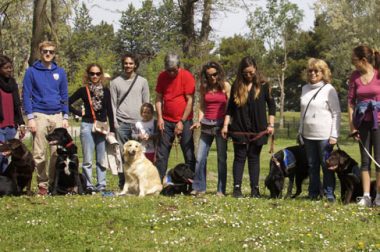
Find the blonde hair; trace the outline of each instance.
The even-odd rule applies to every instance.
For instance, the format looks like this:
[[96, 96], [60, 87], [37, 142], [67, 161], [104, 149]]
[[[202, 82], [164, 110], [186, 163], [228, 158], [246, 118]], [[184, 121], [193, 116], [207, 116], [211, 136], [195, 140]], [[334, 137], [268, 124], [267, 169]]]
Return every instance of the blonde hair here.
[[[315, 69], [321, 71], [322, 75], [322, 80], [325, 84], [330, 83], [331, 83], [332, 77], [331, 71], [327, 64], [324, 60], [315, 58], [309, 58], [306, 72], [307, 71], [311, 69]], [[309, 75], [305, 75], [307, 76], [307, 81], [310, 82], [310, 78]]]
[[50, 41], [41, 41], [43, 42], [39, 43], [39, 49], [41, 52], [42, 48], [47, 47], [52, 47], [56, 48], [56, 44], [54, 42]]

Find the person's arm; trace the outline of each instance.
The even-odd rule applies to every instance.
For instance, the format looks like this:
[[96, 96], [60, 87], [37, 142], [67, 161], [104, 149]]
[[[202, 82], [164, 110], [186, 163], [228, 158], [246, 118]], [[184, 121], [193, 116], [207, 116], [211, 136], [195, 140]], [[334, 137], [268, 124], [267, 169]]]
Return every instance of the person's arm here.
[[114, 119], [114, 126], [116, 129], [119, 128], [119, 127], [116, 116], [117, 105], [118, 97], [118, 93], [116, 85], [117, 84], [113, 81], [111, 81], [110, 86], [111, 101], [112, 111]]
[[353, 78], [354, 73], [352, 75], [349, 82], [349, 86], [347, 99], [348, 103], [348, 118], [350, 129], [351, 134], [355, 140], [359, 140], [360, 138], [358, 131], [355, 127], [353, 121], [353, 114], [355, 109], [356, 99], [356, 87]]
[[60, 85], [60, 94], [62, 106], [63, 119], [62, 123], [62, 127], [67, 128], [69, 127], [68, 117], [69, 112], [68, 103], [68, 83], [66, 75], [62, 68], [62, 79]]
[[28, 128], [31, 133], [35, 133], [36, 131], [36, 123], [34, 119], [33, 111], [32, 98], [33, 84], [33, 80], [32, 76], [30, 72], [30, 68], [26, 70], [26, 71], [23, 82], [23, 90], [22, 94], [23, 100], [24, 109], [27, 116], [28, 122]]
[[115, 133], [115, 122], [114, 114], [112, 108], [112, 104], [110, 90], [107, 88], [105, 88], [106, 97], [105, 95], [106, 101], [105, 99], [107, 114], [108, 120], [110, 127], [110, 131], [111, 133]]
[[328, 99], [328, 104], [331, 112], [332, 120], [331, 131], [329, 141], [330, 144], [336, 144], [339, 136], [340, 123], [341, 119], [341, 112], [338, 95], [337, 94], [334, 88], [333, 89], [329, 90]]
[[204, 116], [204, 94], [200, 93], [199, 103], [198, 110], [198, 120], [195, 122], [193, 124], [190, 128], [190, 130], [196, 129], [200, 127], [200, 123]]
[[185, 96], [186, 102], [186, 106], [183, 114], [180, 121], [176, 124], [175, 134], [179, 135], [180, 134], [182, 133], [184, 126], [183, 122], [186, 121], [192, 111], [193, 105], [193, 99], [194, 95], [192, 94], [186, 94]]
[[162, 101], [163, 103], [162, 94], [157, 92], [156, 91], [155, 108], [156, 106], [157, 118], [157, 125], [158, 129], [162, 132], [164, 129], [164, 122], [162, 112]]
[[69, 98], [69, 111], [75, 115], [80, 117], [84, 116], [82, 114], [82, 110], [77, 110], [73, 105], [77, 100], [81, 98], [80, 96], [80, 92], [81, 88], [80, 88], [74, 92]]
[[145, 80], [143, 84], [142, 95], [142, 103], [149, 103], [150, 101], [150, 92], [148, 82]]
[[271, 93], [269, 88], [269, 84], [265, 84], [266, 92], [266, 101], [268, 108], [269, 119], [269, 123], [267, 127], [267, 130], [269, 134], [274, 134], [275, 115], [276, 111], [276, 106], [275, 101]]

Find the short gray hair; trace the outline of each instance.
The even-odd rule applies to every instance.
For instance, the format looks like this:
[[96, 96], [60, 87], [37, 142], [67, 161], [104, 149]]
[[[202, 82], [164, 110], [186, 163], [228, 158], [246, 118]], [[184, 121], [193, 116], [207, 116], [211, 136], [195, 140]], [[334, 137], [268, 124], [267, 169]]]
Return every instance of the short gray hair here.
[[165, 69], [171, 69], [175, 67], [179, 67], [180, 65], [180, 59], [179, 55], [178, 55], [174, 53], [168, 53], [165, 57]]

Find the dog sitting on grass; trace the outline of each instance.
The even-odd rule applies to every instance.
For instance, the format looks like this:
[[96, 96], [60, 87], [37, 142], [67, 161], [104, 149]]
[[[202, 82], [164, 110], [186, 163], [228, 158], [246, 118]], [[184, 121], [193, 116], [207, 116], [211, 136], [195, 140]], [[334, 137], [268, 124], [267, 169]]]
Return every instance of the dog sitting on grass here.
[[65, 128], [56, 128], [53, 132], [46, 136], [46, 138], [50, 145], [57, 145], [57, 151], [58, 157], [55, 166], [55, 176], [54, 185], [51, 189], [51, 194], [54, 195], [58, 194], [62, 195], [69, 194], [84, 194], [84, 189], [85, 180], [83, 176], [79, 171], [79, 160], [77, 154], [77, 147], [74, 143], [73, 139]]
[[189, 165], [182, 163], [177, 165], [174, 168], [169, 170], [163, 180], [164, 181], [163, 186], [164, 187], [161, 193], [162, 195], [169, 196], [173, 196], [176, 194], [186, 194], [184, 195], [190, 194], [194, 176], [194, 173], [191, 169]]
[[123, 189], [118, 195], [137, 195], [141, 197], [148, 195], [157, 195], [161, 192], [162, 188], [161, 180], [157, 169], [150, 160], [147, 159], [144, 154], [144, 148], [139, 142], [132, 140], [128, 140], [124, 145], [124, 158], [125, 162], [124, 167], [125, 183]]
[[[343, 204], [347, 204], [351, 202], [355, 202], [357, 197], [361, 197], [363, 195], [363, 191], [361, 175], [360, 169], [357, 162], [344, 151], [339, 149], [338, 150], [334, 150], [326, 161], [326, 164], [329, 170], [336, 172], [340, 181], [341, 187], [341, 199]], [[376, 181], [372, 181], [370, 188], [371, 188], [370, 193], [372, 199], [376, 196]]]
[[26, 188], [26, 195], [32, 195], [31, 188], [31, 184], [32, 180], [33, 172], [35, 168], [35, 163], [32, 154], [22, 142], [21, 140], [17, 139], [12, 139], [7, 141], [0, 145], [0, 151], [3, 155], [11, 157], [11, 161], [5, 171], [2, 175], [12, 180], [17, 189], [14, 195], [19, 195], [23, 193], [24, 188]]

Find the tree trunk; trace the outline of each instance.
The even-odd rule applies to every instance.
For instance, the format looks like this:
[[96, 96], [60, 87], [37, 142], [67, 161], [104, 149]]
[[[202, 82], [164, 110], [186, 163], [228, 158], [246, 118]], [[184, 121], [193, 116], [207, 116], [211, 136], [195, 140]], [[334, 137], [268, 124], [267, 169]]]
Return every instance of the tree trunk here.
[[195, 3], [199, 0], [178, 0], [178, 2], [181, 12], [181, 29], [183, 37], [182, 48], [183, 53], [185, 58], [189, 56], [190, 54], [191, 49], [192, 45], [196, 38], [195, 33], [195, 25], [194, 21], [195, 9]]
[[51, 0], [51, 33], [50, 40], [54, 41], [56, 43], [57, 47], [59, 42], [58, 37], [58, 25], [59, 15], [58, 11], [59, 9], [59, 5], [58, 0]]
[[210, 23], [211, 19], [212, 3], [214, 1], [210, 0], [204, 0], [202, 22], [200, 36], [200, 40], [201, 44], [207, 43], [208, 41], [209, 35], [212, 29]]
[[33, 17], [32, 37], [31, 42], [31, 50], [29, 60], [29, 65], [32, 65], [34, 61], [38, 59], [39, 57], [39, 51], [38, 46], [40, 42], [44, 40], [44, 26], [45, 22], [46, 8], [47, 0], [34, 0]]

